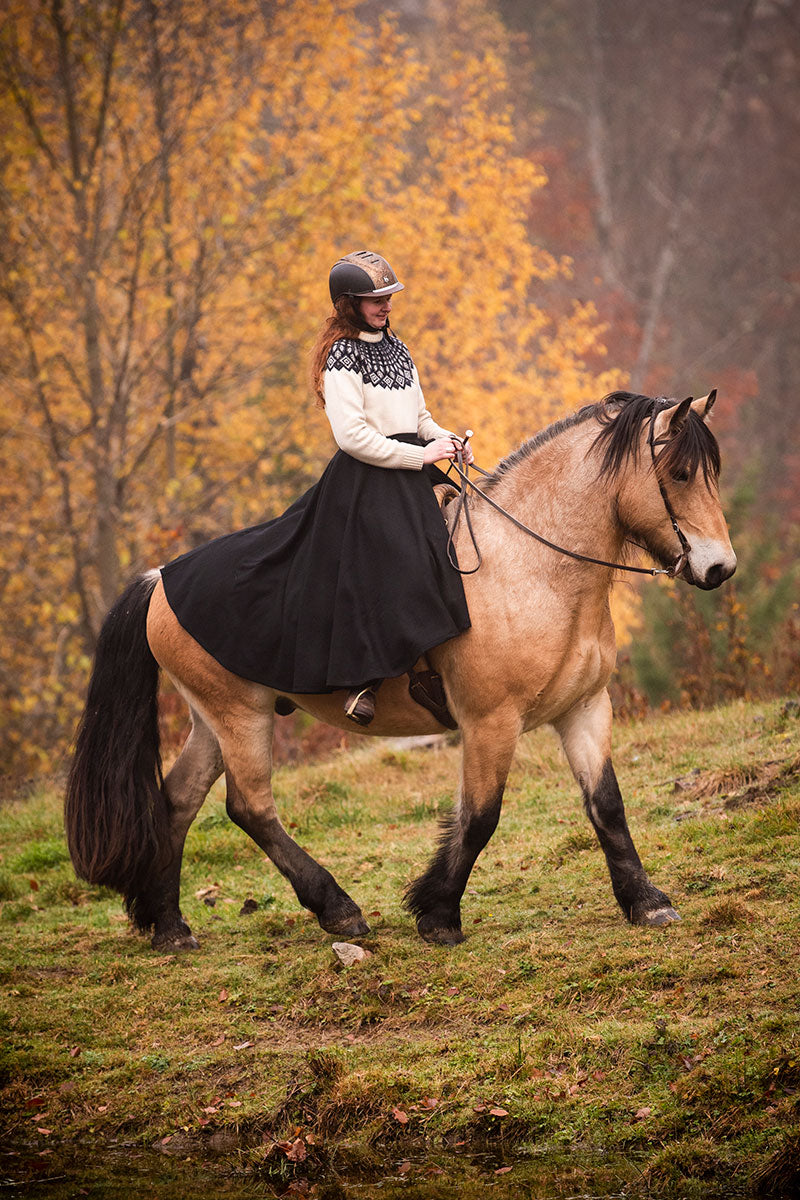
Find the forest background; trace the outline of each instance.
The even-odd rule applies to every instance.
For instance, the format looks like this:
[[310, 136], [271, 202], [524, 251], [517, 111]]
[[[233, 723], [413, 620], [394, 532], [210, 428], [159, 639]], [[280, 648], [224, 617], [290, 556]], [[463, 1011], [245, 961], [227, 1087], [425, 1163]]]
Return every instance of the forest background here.
[[[698, 704], [799, 689], [800, 404], [798, 400], [800, 277], [800, 10], [793, 0], [447, 0], [336, 0], [9, 0], [0, 19], [0, 340], [0, 595], [2, 599], [0, 771], [8, 781], [61, 767], [83, 702], [93, 649], [103, 615], [129, 577], [220, 533], [276, 515], [317, 477], [333, 448], [327, 423], [310, 398], [307, 371], [309, 348], [329, 308], [326, 273], [340, 254], [366, 245], [386, 255], [407, 285], [393, 311], [394, 328], [412, 348], [432, 410], [445, 425], [474, 428], [477, 459], [486, 466], [548, 422], [619, 387], [680, 397], [720, 389], [713, 427], [722, 445], [724, 497], [740, 566], [720, 594], [655, 583], [617, 585], [615, 605], [622, 648], [614, 698], [621, 713], [658, 705]], [[280, 740], [284, 756], [313, 752], [316, 733], [284, 723]], [[166, 722], [174, 734], [182, 720], [166, 700]]]

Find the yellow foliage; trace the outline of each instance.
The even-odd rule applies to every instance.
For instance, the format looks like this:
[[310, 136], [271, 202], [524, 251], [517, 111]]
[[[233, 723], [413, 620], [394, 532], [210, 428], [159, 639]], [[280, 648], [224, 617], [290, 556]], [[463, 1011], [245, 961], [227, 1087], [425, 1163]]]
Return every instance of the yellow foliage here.
[[529, 240], [530, 199], [547, 183], [541, 166], [516, 153], [506, 72], [508, 38], [496, 13], [482, 0], [433, 5], [426, 35], [412, 46], [388, 14], [375, 26], [362, 21], [357, 0], [239, 0], [163, 0], [136, 8], [106, 0], [57, 7], [42, 0], [10, 0], [0, 34], [0, 110], [7, 150], [1, 166], [0, 331], [7, 349], [0, 386], [0, 591], [8, 617], [0, 650], [0, 685], [7, 709], [5, 756], [40, 767], [46, 751], [63, 745], [83, 696], [88, 659], [101, 618], [129, 574], [175, 555], [198, 541], [277, 513], [315, 478], [333, 446], [326, 421], [308, 397], [307, 358], [317, 329], [329, 310], [326, 273], [340, 254], [365, 245], [385, 253], [407, 285], [395, 305], [394, 326], [412, 349], [431, 408], [445, 425], [474, 428], [476, 455], [489, 465], [538, 428], [622, 382], [612, 371], [599, 377], [585, 366], [602, 351], [595, 312], [579, 304], [565, 316], [547, 297], [570, 268]]

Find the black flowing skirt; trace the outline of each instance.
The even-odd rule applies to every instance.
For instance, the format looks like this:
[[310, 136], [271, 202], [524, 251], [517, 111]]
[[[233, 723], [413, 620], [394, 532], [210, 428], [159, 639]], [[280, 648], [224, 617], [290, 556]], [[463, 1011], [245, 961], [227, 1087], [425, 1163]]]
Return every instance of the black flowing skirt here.
[[[183, 555], [161, 569], [167, 600], [183, 628], [224, 667], [240, 676], [287, 693], [320, 693], [406, 673], [424, 652], [468, 629], [470, 622], [461, 577], [447, 559], [447, 530], [431, 486], [447, 479], [435, 466], [420, 471], [391, 469], [368, 465], [338, 450], [317, 482], [279, 518], [221, 537]], [[415, 434], [397, 434], [395, 439], [422, 445]]]

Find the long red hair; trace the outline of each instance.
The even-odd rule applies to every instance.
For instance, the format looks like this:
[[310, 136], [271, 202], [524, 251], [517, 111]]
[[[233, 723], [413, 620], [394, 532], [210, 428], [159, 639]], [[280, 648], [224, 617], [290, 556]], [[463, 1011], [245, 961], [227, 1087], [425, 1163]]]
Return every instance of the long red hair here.
[[311, 384], [316, 406], [321, 408], [325, 407], [323, 384], [323, 377], [329, 354], [334, 342], [342, 338], [357, 338], [360, 331], [371, 328], [365, 323], [356, 298], [349, 295], [342, 295], [334, 302], [334, 312], [324, 323], [317, 337], [311, 356]]

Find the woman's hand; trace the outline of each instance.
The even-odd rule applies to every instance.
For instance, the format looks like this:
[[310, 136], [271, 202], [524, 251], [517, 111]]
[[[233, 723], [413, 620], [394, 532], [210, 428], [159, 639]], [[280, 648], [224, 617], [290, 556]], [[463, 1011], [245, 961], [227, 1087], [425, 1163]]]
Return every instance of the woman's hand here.
[[459, 450], [463, 452], [465, 463], [470, 464], [474, 461], [471, 448], [468, 443], [463, 445], [460, 438], [454, 437], [445, 437], [436, 439], [424, 446], [424, 464], [432, 464], [443, 459], [454, 460]]

